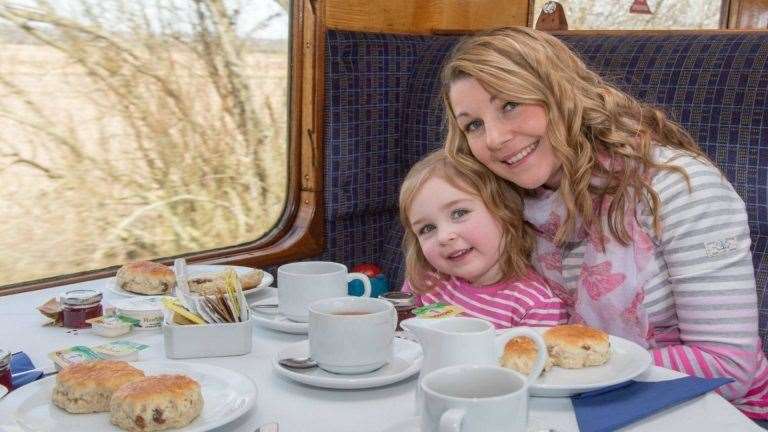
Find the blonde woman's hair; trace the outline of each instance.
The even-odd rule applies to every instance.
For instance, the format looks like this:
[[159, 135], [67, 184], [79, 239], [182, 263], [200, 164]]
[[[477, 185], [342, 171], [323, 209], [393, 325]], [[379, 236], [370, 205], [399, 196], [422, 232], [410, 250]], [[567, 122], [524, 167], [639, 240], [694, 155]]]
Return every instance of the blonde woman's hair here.
[[[689, 180], [683, 169], [672, 165], [654, 163], [652, 156], [654, 144], [681, 149], [704, 161], [709, 161], [689, 134], [661, 111], [641, 102], [607, 83], [588, 68], [563, 42], [548, 34], [523, 27], [498, 29], [466, 38], [456, 46], [444, 65], [442, 72], [442, 93], [447, 131], [446, 152], [460, 166], [471, 166], [476, 162], [450, 104], [448, 93], [453, 82], [470, 77], [475, 79], [491, 94], [519, 104], [536, 104], [546, 108], [548, 124], [546, 136], [562, 166], [562, 174], [559, 189], [567, 210], [565, 221], [556, 234], [555, 241], [560, 245], [574, 232], [577, 218], [581, 218], [588, 227], [602, 233], [600, 206], [595, 214], [592, 197], [596, 196], [601, 204], [606, 195], [612, 198], [605, 216], [611, 235], [625, 246], [632, 240], [624, 223], [625, 212], [643, 202], [651, 209], [655, 232], [660, 233], [659, 209], [660, 199], [649, 183], [649, 174], [656, 170], [674, 170]], [[603, 179], [599, 187], [589, 184], [593, 176]], [[598, 153], [604, 161], [598, 164]]]
[[426, 259], [420, 246], [417, 234], [411, 225], [409, 215], [415, 197], [429, 179], [437, 177], [442, 179], [452, 186], [469, 194], [479, 197], [491, 214], [501, 226], [502, 238], [500, 244], [499, 266], [502, 276], [501, 280], [523, 276], [528, 270], [530, 263], [530, 255], [534, 242], [534, 232], [523, 220], [521, 197], [511, 184], [495, 175], [478, 162], [469, 162], [460, 168], [448, 158], [444, 150], [440, 149], [431, 153], [415, 164], [406, 175], [400, 190], [399, 202], [400, 220], [404, 230], [403, 247], [406, 269], [406, 278], [416, 293], [426, 293], [430, 288], [424, 285], [428, 273], [438, 273]]

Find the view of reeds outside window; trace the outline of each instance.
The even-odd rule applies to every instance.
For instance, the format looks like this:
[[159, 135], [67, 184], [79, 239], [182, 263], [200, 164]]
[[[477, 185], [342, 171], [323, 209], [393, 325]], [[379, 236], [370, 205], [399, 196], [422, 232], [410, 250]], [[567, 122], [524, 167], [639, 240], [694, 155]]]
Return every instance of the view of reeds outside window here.
[[[569, 30], [628, 29], [715, 29], [719, 28], [722, 0], [565, 0], [560, 0], [566, 15]], [[544, 5], [549, 0], [535, 0], [533, 18], [535, 23]], [[631, 12], [633, 5], [635, 10], [645, 10], [646, 13]]]
[[253, 242], [272, 228], [283, 210], [286, 190], [289, 0], [0, 0], [0, 286], [120, 264], [130, 260], [150, 259]]

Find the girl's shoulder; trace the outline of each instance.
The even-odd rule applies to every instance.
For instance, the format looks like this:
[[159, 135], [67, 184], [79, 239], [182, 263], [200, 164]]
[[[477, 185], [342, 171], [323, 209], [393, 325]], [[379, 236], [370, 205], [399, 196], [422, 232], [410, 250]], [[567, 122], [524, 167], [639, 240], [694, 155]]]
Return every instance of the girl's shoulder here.
[[533, 269], [529, 267], [528, 272], [521, 277], [511, 279], [507, 281], [507, 290], [514, 292], [519, 295], [524, 295], [531, 298], [531, 300], [546, 300], [554, 296], [550, 286], [546, 279]]

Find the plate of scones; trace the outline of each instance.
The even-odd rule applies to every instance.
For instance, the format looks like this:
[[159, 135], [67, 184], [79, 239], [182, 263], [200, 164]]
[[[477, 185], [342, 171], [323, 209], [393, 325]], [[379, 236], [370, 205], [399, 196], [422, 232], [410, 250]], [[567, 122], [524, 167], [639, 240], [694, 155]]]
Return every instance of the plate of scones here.
[[129, 362], [105, 360], [73, 364], [64, 368], [57, 374], [26, 385], [8, 395], [3, 401], [3, 405], [10, 406], [14, 421], [23, 431], [118, 431], [145, 432], [169, 430], [183, 432], [197, 432], [208, 431], [238, 418], [256, 405], [257, 388], [249, 378], [237, 372], [211, 365], [176, 362]]
[[[123, 265], [117, 272], [115, 278], [108, 280], [109, 290], [124, 296], [155, 296], [172, 295], [176, 284], [176, 277], [172, 268], [152, 261], [137, 261]], [[237, 274], [243, 290], [246, 295], [260, 290], [270, 285], [274, 280], [272, 275], [262, 270], [239, 266], [215, 265], [187, 265], [188, 285], [193, 294], [204, 295], [217, 292], [225, 283], [224, 271], [229, 267], [233, 268]]]
[[[569, 324], [552, 327], [532, 328], [541, 333], [547, 347], [549, 356], [543, 372], [529, 388], [531, 396], [546, 397], [568, 397], [576, 394], [599, 389], [631, 380], [645, 371], [651, 364], [651, 357], [649, 352], [638, 344], [582, 324]], [[537, 352], [534, 342], [529, 337], [522, 336], [510, 339], [503, 348], [500, 360], [500, 365], [525, 374], [529, 373], [534, 364]]]

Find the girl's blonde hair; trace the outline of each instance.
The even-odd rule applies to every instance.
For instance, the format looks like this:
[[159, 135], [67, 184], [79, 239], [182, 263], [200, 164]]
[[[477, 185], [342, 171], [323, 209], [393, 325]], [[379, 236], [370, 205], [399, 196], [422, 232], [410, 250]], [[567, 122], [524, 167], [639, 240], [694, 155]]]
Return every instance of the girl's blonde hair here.
[[[582, 219], [588, 227], [602, 233], [600, 205], [594, 209], [592, 196], [597, 196], [600, 203], [606, 195], [612, 197], [606, 216], [610, 232], [621, 244], [628, 245], [631, 239], [624, 223], [625, 211], [643, 202], [651, 209], [655, 232], [660, 233], [659, 198], [649, 183], [649, 174], [656, 170], [673, 170], [688, 178], [682, 168], [653, 162], [652, 153], [654, 144], [685, 150], [704, 161], [709, 161], [689, 134], [680, 126], [666, 117], [663, 112], [639, 101], [607, 83], [591, 70], [562, 42], [549, 34], [522, 27], [497, 29], [465, 39], [456, 46], [444, 65], [442, 72], [442, 94], [447, 129], [446, 152], [460, 166], [471, 166], [477, 161], [472, 154], [463, 131], [458, 125], [448, 97], [449, 88], [454, 81], [470, 77], [475, 79], [492, 94], [516, 103], [542, 105], [547, 113], [548, 125], [546, 135], [555, 155], [562, 163], [562, 175], [559, 189], [567, 210], [566, 219], [556, 234], [555, 241], [561, 245], [573, 232], [578, 218]], [[589, 183], [593, 176], [602, 179], [599, 187]], [[603, 163], [598, 163], [598, 153]]]
[[530, 227], [524, 222], [522, 212], [522, 199], [511, 184], [495, 175], [478, 162], [469, 161], [460, 168], [448, 158], [444, 150], [440, 149], [431, 153], [418, 162], [410, 169], [401, 186], [399, 200], [400, 220], [405, 232], [403, 242], [407, 279], [416, 292], [423, 293], [429, 290], [425, 283], [428, 272], [437, 272], [426, 259], [420, 246], [417, 234], [411, 225], [409, 215], [415, 196], [429, 179], [439, 177], [454, 187], [465, 192], [479, 197], [492, 215], [496, 218], [501, 227], [502, 235], [499, 260], [502, 279], [521, 277], [526, 273], [530, 263], [530, 255], [534, 242], [534, 234]]

